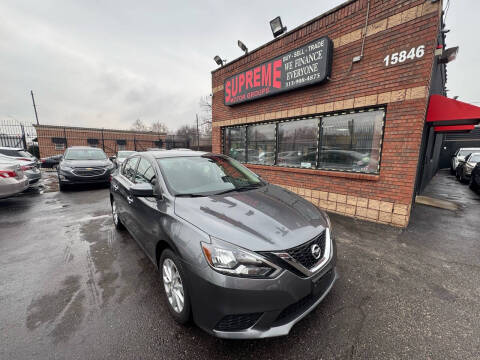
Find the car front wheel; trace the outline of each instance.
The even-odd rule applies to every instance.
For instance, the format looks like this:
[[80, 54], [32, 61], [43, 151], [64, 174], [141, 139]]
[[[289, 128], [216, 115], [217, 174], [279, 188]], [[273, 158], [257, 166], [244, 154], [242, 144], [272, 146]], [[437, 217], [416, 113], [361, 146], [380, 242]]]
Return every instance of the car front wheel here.
[[166, 297], [169, 310], [174, 319], [180, 324], [184, 324], [188, 322], [190, 318], [190, 303], [189, 294], [186, 285], [185, 277], [183, 268], [178, 258], [170, 249], [166, 249], [162, 253], [159, 264]]
[[61, 182], [59, 182], [59, 189], [61, 192], [66, 190], [66, 185]]

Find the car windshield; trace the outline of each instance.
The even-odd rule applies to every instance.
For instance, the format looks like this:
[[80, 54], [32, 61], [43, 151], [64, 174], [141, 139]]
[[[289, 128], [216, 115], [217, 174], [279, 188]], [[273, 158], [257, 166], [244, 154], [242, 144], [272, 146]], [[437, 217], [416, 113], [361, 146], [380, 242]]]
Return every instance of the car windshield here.
[[264, 185], [263, 181], [251, 171], [233, 159], [221, 156], [211, 155], [207, 155], [199, 157], [177, 157], [157, 159], [164, 178], [170, 191], [176, 195], [197, 195], [216, 194], [243, 189], [247, 189]]
[[460, 150], [459, 151], [458, 156], [460, 156], [465, 157], [475, 151], [471, 149], [462, 149]]
[[65, 155], [65, 160], [103, 160], [107, 158], [105, 153], [101, 150], [99, 149], [95, 149], [91, 148], [93, 149], [68, 149]]
[[117, 155], [117, 158], [125, 158], [129, 156], [134, 153], [136, 152], [134, 151], [119, 151]]
[[474, 153], [476, 154], [472, 154], [468, 160], [468, 162], [472, 163], [476, 163], [480, 162], [480, 153]]

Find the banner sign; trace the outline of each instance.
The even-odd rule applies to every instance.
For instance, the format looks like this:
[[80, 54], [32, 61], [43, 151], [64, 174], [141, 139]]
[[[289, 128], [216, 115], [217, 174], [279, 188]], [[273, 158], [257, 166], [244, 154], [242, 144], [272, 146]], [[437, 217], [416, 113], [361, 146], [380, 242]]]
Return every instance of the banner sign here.
[[314, 84], [323, 82], [326, 78], [330, 76], [333, 50], [333, 44], [331, 40], [325, 36], [309, 43], [257, 66], [235, 75], [226, 79], [224, 83], [224, 101], [225, 105], [233, 105], [245, 102]]

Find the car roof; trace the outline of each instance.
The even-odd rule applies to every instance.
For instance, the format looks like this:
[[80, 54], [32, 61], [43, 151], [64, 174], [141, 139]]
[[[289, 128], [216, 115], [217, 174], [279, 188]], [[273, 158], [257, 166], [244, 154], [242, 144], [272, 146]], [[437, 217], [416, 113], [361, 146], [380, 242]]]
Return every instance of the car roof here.
[[17, 151], [24, 150], [23, 148], [13, 147], [0, 147], [0, 150], [15, 150]]
[[70, 149], [93, 149], [103, 151], [101, 148], [99, 148], [88, 146], [70, 146], [72, 147], [68, 147], [67, 150]]
[[190, 150], [190, 151], [171, 149], [173, 150], [161, 151], [155, 151], [141, 152], [140, 154], [156, 159], [166, 158], [181, 157], [199, 157], [206, 154], [210, 154], [207, 152]]

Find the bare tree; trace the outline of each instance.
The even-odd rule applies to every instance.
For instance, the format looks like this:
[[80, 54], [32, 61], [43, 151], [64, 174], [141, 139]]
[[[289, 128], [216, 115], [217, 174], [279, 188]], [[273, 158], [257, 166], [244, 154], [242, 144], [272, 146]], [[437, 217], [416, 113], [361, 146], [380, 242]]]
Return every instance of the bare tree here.
[[153, 132], [162, 133], [166, 133], [168, 130], [167, 126], [159, 121], [153, 121], [150, 127], [150, 130]]
[[189, 140], [190, 141], [192, 141], [197, 138], [196, 137], [197, 133], [196, 126], [192, 125], [184, 125], [177, 129], [176, 134], [178, 137], [182, 137]]
[[209, 136], [211, 135], [212, 125], [212, 97], [210, 96], [203, 96], [205, 97], [201, 97], [199, 103], [201, 111], [201, 115], [200, 117], [201, 123], [201, 127], [203, 135]]
[[138, 119], [134, 121], [134, 123], [130, 126], [131, 130], [140, 131], [148, 131], [148, 128], [142, 120]]

